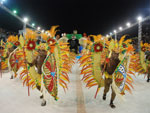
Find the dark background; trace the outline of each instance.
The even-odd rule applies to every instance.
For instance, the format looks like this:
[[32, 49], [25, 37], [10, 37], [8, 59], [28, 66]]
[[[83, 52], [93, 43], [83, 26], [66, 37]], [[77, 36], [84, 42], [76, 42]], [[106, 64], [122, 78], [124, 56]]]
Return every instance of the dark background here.
[[[136, 21], [136, 16], [141, 15], [144, 17], [150, 15], [150, 0], [6, 0], [5, 6], [12, 10], [15, 9], [18, 11], [18, 15], [22, 17], [26, 16], [29, 17], [31, 24], [32, 22], [36, 23], [36, 25], [40, 26], [44, 29], [49, 29], [53, 25], [60, 25], [60, 28], [61, 32], [72, 33], [73, 29], [77, 29], [79, 33], [81, 33], [85, 32], [88, 34], [101, 34], [105, 35], [110, 32], [119, 27], [120, 26], [125, 26], [126, 22], [130, 20], [131, 23]], [[0, 10], [0, 27], [10, 30], [15, 31], [19, 31], [17, 30], [22, 29], [22, 23], [17, 20], [13, 17], [11, 16], [1, 9]]]

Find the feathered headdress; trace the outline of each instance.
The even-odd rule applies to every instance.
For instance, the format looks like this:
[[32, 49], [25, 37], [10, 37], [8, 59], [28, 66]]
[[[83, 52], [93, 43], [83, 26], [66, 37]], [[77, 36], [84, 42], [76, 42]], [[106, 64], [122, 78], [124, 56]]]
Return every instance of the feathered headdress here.
[[46, 40], [50, 37], [47, 30], [45, 33], [41, 33], [41, 36], [43, 40], [48, 41]]
[[58, 30], [55, 30], [60, 26], [58, 25], [54, 26], [52, 26], [50, 30], [47, 31], [50, 35], [51, 38], [55, 37], [56, 34]]
[[7, 42], [16, 43], [14, 42], [18, 41], [18, 36], [10, 35], [7, 40]]
[[47, 47], [46, 43], [40, 43], [37, 47], [37, 49], [44, 50], [48, 49], [47, 48]]
[[36, 32], [30, 29], [26, 29], [25, 39], [26, 38], [28, 40], [36, 40], [37, 36], [38, 36]]
[[14, 46], [16, 43], [17, 41], [18, 43], [18, 36], [10, 35], [7, 40], [6, 47], [6, 48], [10, 48]]
[[143, 42], [141, 42], [141, 51], [146, 52], [146, 51], [150, 51], [150, 44], [146, 43], [143, 44]]
[[103, 40], [102, 37], [102, 35], [98, 34], [100, 35], [91, 35], [89, 36], [94, 38], [94, 42], [99, 42]]

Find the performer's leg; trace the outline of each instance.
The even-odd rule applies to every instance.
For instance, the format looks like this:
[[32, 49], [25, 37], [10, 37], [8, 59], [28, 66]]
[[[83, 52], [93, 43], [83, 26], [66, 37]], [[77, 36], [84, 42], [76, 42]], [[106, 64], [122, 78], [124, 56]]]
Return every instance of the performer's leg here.
[[41, 88], [39, 85], [36, 85], [36, 87], [40, 92]]
[[150, 80], [150, 74], [148, 74], [147, 78], [147, 82], [149, 82]]
[[41, 105], [42, 106], [46, 106], [46, 100], [45, 96], [46, 98], [46, 93], [44, 89], [41, 90], [42, 98], [43, 99]]
[[110, 86], [111, 82], [110, 84], [110, 79], [106, 79], [105, 77], [105, 80], [104, 89], [103, 100], [106, 100], [106, 96], [109, 90]]
[[42, 100], [41, 106], [46, 106], [46, 101], [43, 97], [43, 102]]
[[70, 52], [73, 52], [72, 48], [70, 48]]
[[78, 47], [73, 48], [75, 49], [75, 53], [78, 54]]
[[38, 71], [38, 75], [39, 73], [41, 76], [42, 72], [41, 66], [39, 66], [37, 67]]
[[110, 104], [111, 108], [115, 108], [116, 107], [113, 103], [114, 100], [116, 96], [116, 94], [112, 87], [111, 86], [112, 90], [111, 99]]
[[46, 106], [46, 98], [45, 100], [46, 96], [46, 93], [44, 85], [42, 81], [43, 81], [42, 75], [41, 77], [41, 84], [40, 91], [42, 95], [40, 97], [42, 100], [41, 106]]
[[10, 79], [11, 79], [15, 78], [13, 76], [13, 71], [11, 69], [10, 73], [11, 75]]
[[37, 85], [36, 86], [36, 87], [41, 93], [40, 99], [43, 99], [43, 95], [41, 91], [41, 87]]

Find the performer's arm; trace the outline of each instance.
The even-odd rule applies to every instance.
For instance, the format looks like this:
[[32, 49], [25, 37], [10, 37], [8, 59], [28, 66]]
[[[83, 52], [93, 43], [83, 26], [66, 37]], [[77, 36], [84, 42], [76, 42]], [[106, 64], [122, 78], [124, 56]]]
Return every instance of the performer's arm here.
[[106, 65], [106, 60], [101, 66], [101, 71], [103, 76], [104, 71], [105, 72], [107, 64]]
[[68, 41], [68, 46], [72, 45], [70, 43], [70, 38]]
[[30, 67], [34, 66], [36, 63], [36, 59], [34, 59], [32, 63], [27, 62], [28, 64], [29, 66], [30, 64]]
[[8, 52], [6, 56], [7, 57], [4, 57], [1, 59], [5, 61], [8, 57], [9, 57]]
[[76, 38], [77, 46], [80, 46], [79, 40], [77, 39]]

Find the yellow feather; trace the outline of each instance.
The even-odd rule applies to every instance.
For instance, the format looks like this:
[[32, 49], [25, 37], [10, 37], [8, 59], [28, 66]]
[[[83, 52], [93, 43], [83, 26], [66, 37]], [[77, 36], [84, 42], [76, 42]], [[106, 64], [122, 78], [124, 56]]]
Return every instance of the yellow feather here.
[[86, 83], [89, 79], [93, 78], [92, 74], [91, 76], [87, 77], [84, 81]]
[[27, 77], [27, 75], [26, 75], [22, 78], [23, 82]]
[[86, 61], [88, 62], [84, 62], [84, 63], [79, 66], [82, 67], [86, 65], [92, 64], [92, 61]]
[[126, 35], [122, 36], [119, 42], [119, 45], [123, 45], [122, 44], [125, 39]]
[[58, 26], [60, 25], [55, 25], [57, 26], [52, 26], [50, 30], [49, 31], [51, 35], [51, 37], [54, 37], [56, 33], [56, 28], [60, 27]]
[[131, 41], [133, 40], [129, 39], [123, 42], [126, 44], [133, 42]]
[[82, 72], [83, 74], [88, 72], [93, 70], [91, 69], [93, 68], [88, 68], [90, 69], [87, 69]]

